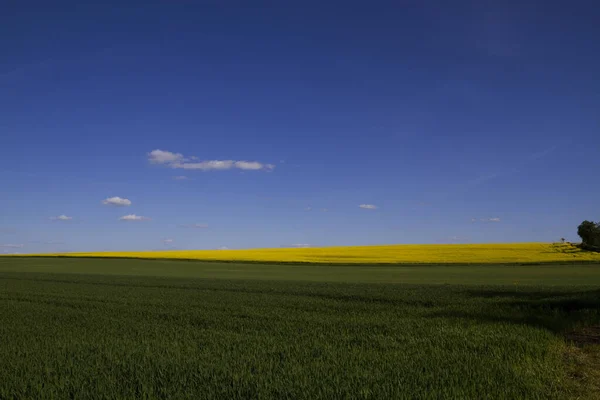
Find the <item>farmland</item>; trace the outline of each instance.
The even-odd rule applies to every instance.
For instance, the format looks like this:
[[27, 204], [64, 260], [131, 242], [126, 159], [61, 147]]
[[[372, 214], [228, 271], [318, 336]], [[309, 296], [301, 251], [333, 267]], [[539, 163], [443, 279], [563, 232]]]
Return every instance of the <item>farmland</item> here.
[[1, 258], [0, 269], [0, 398], [465, 398], [596, 398], [598, 347], [572, 345], [569, 334], [600, 323], [600, 266], [592, 264], [506, 266], [453, 265], [449, 266], [334, 266], [213, 263], [158, 260], [133, 260], [58, 258]]
[[600, 262], [600, 253], [584, 251], [571, 244], [545, 243], [504, 243], [502, 244], [400, 245], [327, 247], [321, 248], [279, 248], [239, 250], [185, 250], [125, 252], [69, 253], [45, 254], [42, 256], [85, 257], [148, 258], [155, 259], [183, 259], [213, 261], [232, 261], [280, 263], [352, 264], [467, 264], [536, 263], [584, 262]]

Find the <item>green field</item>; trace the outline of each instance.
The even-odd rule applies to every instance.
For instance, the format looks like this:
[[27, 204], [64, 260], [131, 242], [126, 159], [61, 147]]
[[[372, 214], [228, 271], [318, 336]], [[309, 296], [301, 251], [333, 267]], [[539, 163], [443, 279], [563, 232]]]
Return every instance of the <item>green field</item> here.
[[527, 265], [455, 265], [356, 265], [267, 264], [236, 262], [212, 262], [134, 259], [70, 258], [22, 258], [0, 257], [0, 272], [36, 272], [169, 277], [180, 278], [205, 278], [228, 279], [312, 281], [358, 283], [403, 283], [426, 284], [486, 284], [509, 285], [529, 284], [558, 285], [600, 285], [600, 263], [579, 263]]
[[582, 344], [597, 339], [585, 329], [600, 324], [600, 265], [374, 266], [302, 266], [143, 260], [1, 258], [0, 267], [0, 399], [99, 398], [290, 398], [509, 398], [598, 398], [598, 345]]

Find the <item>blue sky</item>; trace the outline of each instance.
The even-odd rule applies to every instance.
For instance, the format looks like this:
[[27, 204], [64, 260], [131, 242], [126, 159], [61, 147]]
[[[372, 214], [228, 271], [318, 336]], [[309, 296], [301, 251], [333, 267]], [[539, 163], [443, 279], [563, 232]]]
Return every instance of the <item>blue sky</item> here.
[[61, 2], [9, 1], [0, 16], [0, 182], [0, 252], [135, 250], [175, 248], [194, 249], [397, 243], [430, 243], [576, 240], [576, 226], [584, 219], [599, 220], [600, 188], [596, 183], [600, 164], [600, 47], [600, 5], [593, 1], [484, 2], [398, 1], [353, 2], [206, 1], [162, 0], [139, 2]]

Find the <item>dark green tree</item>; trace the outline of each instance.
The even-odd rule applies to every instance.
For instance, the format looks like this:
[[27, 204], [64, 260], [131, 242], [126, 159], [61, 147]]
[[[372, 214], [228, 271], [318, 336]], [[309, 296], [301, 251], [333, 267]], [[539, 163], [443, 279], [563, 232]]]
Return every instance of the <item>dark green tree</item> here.
[[578, 234], [582, 240], [582, 245], [587, 246], [596, 247], [600, 246], [600, 223], [595, 222], [586, 220], [581, 223], [578, 228]]

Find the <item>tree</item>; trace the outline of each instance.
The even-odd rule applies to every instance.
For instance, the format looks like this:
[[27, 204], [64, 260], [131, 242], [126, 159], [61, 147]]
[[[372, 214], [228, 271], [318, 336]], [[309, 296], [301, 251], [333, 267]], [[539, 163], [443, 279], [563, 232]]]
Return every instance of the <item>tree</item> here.
[[582, 240], [582, 245], [586, 247], [600, 247], [600, 223], [595, 222], [586, 220], [581, 223], [578, 228], [578, 234]]

